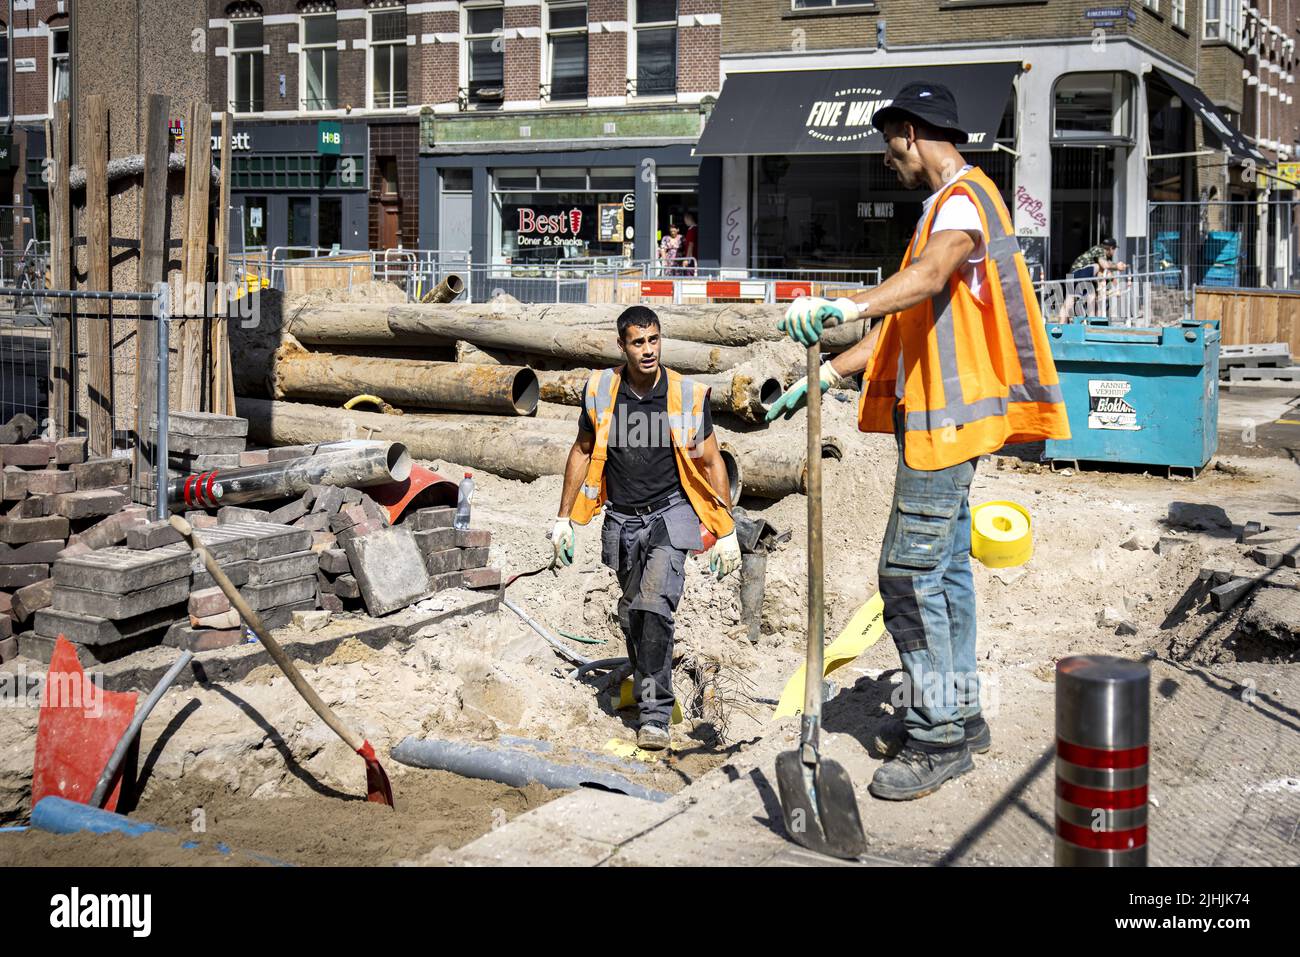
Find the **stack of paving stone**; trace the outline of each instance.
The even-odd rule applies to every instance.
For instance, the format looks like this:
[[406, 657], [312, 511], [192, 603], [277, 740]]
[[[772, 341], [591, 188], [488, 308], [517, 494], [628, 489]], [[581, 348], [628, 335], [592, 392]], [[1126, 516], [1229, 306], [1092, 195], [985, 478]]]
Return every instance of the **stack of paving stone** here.
[[169, 478], [183, 477], [214, 469], [230, 469], [242, 466], [242, 455], [246, 450], [248, 422], [243, 418], [212, 413], [181, 413], [173, 412], [168, 415], [168, 456]]
[[37, 611], [50, 605], [55, 588], [50, 571], [57, 560], [121, 544], [130, 528], [147, 522], [146, 508], [130, 504], [131, 459], [127, 458], [87, 459], [86, 438], [42, 439], [36, 433], [36, 421], [21, 414], [0, 427], [0, 577], [0, 662], [18, 654], [17, 636], [31, 632]]
[[[54, 562], [52, 605], [36, 614], [35, 632], [19, 641], [20, 653], [47, 661], [55, 638], [61, 634], [77, 645], [84, 661], [104, 663], [143, 647], [163, 643], [196, 651], [228, 646], [246, 640], [238, 617], [200, 560], [167, 523], [154, 522], [130, 529], [126, 547], [112, 547]], [[311, 533], [293, 527], [262, 522], [231, 523], [199, 532], [199, 537], [242, 595], [272, 629], [289, 623], [294, 611], [315, 609], [318, 555], [310, 549]]]

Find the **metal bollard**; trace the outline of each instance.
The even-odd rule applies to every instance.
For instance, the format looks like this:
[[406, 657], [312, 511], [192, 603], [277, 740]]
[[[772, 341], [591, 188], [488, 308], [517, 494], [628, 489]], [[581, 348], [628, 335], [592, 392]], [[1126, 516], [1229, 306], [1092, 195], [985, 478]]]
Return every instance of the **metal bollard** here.
[[1059, 661], [1056, 672], [1056, 819], [1055, 866], [1098, 867], [1139, 867], [1147, 865], [1149, 717], [1149, 668], [1143, 663], [1112, 656], [1074, 656]]

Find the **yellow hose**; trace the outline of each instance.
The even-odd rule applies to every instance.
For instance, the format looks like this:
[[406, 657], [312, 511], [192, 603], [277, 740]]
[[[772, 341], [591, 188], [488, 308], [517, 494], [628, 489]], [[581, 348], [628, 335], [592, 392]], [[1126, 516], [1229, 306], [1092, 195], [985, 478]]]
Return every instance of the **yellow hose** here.
[[343, 404], [344, 410], [350, 410], [359, 404], [366, 403], [370, 403], [374, 405], [384, 414], [396, 415], [403, 415], [402, 411], [392, 406], [377, 396], [370, 394], [361, 394], [353, 397]]

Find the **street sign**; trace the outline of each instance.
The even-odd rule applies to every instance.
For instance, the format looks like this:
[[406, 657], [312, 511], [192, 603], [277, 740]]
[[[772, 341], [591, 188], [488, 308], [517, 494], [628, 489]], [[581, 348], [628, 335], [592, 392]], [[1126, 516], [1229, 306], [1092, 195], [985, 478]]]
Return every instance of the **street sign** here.
[[318, 135], [317, 152], [322, 155], [341, 155], [341, 145], [342, 141], [341, 126], [338, 122], [320, 121], [318, 125]]

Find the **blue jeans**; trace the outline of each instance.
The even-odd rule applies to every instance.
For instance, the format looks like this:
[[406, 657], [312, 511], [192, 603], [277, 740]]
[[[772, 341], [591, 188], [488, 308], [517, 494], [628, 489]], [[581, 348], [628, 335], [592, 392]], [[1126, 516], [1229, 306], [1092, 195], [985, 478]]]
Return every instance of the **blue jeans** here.
[[975, 597], [971, 565], [969, 491], [979, 458], [940, 470], [918, 471], [905, 464], [900, 417], [896, 412], [895, 429], [898, 440], [898, 463], [893, 501], [879, 562], [879, 586], [884, 605], [884, 623], [897, 645], [903, 668], [910, 681], [904, 724], [911, 743], [925, 750], [953, 746], [964, 742], [964, 722], [980, 714], [977, 670]]

